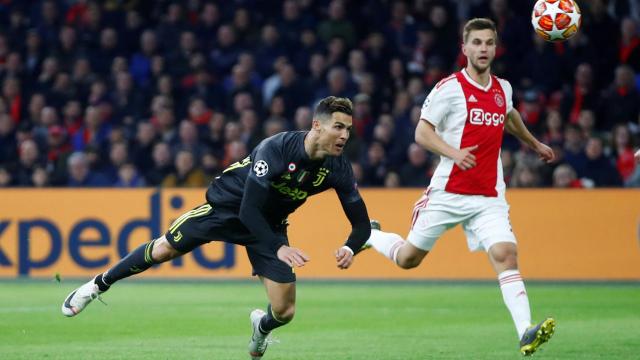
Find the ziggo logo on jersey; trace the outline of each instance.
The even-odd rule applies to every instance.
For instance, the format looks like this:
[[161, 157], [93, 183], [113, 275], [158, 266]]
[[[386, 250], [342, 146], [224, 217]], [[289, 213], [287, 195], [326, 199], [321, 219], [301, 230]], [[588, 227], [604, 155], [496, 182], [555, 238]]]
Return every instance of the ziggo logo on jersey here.
[[469, 115], [469, 120], [471, 124], [476, 125], [484, 125], [491, 126], [489, 125], [497, 126], [503, 123], [505, 119], [505, 115], [496, 113], [486, 112], [482, 109], [475, 108], [470, 110]]

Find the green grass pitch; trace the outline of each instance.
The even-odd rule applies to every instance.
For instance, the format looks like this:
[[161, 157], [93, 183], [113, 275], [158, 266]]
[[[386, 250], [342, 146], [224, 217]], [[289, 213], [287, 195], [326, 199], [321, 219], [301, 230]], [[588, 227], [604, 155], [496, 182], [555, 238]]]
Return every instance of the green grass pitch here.
[[[251, 332], [248, 316], [251, 309], [266, 306], [266, 297], [259, 282], [145, 282], [124, 280], [103, 296], [108, 307], [96, 301], [76, 318], [65, 318], [59, 311], [62, 300], [79, 282], [0, 281], [0, 359], [248, 359], [246, 348]], [[299, 281], [296, 317], [291, 324], [273, 332], [279, 342], [270, 346], [263, 359], [340, 359], [520, 359], [514, 327], [496, 285], [491, 283], [322, 282]], [[558, 319], [555, 337], [534, 355], [534, 359], [640, 359], [640, 285], [566, 284], [528, 283], [528, 292], [535, 320], [550, 314]]]

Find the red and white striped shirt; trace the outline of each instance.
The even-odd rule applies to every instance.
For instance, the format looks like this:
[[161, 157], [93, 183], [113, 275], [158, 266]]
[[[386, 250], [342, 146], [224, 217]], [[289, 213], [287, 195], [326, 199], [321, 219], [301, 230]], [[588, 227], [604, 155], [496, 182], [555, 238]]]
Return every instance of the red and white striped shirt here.
[[461, 170], [452, 159], [443, 156], [431, 180], [430, 187], [453, 193], [469, 195], [481, 195], [494, 197], [504, 195], [505, 186], [500, 158], [500, 151], [505, 123], [508, 113], [513, 109], [511, 85], [506, 80], [491, 76], [488, 84], [484, 87], [473, 80], [464, 69], [440, 81], [429, 94], [422, 107], [421, 119], [427, 121], [435, 126], [436, 132], [447, 144], [458, 149], [478, 145], [478, 147], [473, 153], [476, 157], [477, 166], [465, 171]]

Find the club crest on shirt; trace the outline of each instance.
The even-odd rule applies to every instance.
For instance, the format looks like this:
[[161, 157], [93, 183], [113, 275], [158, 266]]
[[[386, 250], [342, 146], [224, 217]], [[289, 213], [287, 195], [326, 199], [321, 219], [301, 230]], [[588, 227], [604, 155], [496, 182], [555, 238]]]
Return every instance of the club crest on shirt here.
[[494, 95], [494, 100], [497, 106], [502, 107], [504, 104], [504, 99], [501, 94], [498, 93]]
[[289, 172], [293, 172], [295, 171], [297, 167], [295, 163], [292, 162], [288, 164], [288, 170]]
[[256, 176], [261, 177], [267, 174], [268, 172], [268, 164], [263, 160], [258, 160], [254, 165], [253, 169], [256, 174]]

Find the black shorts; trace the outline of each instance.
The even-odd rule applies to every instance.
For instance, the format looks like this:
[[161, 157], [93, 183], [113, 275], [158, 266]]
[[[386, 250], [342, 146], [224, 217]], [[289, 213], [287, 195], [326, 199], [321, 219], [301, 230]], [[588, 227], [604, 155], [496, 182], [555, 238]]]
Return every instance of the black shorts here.
[[[233, 211], [220, 208], [215, 210], [210, 204], [206, 203], [183, 214], [174, 221], [165, 235], [170, 244], [181, 253], [187, 253], [204, 244], [215, 240], [219, 240], [245, 246], [248, 256], [253, 268], [253, 275], [259, 275], [279, 283], [289, 283], [297, 281], [292, 268], [277, 258], [276, 253], [265, 245], [257, 243], [256, 239], [244, 226]], [[276, 229], [276, 234], [283, 237], [287, 245], [286, 223]]]

